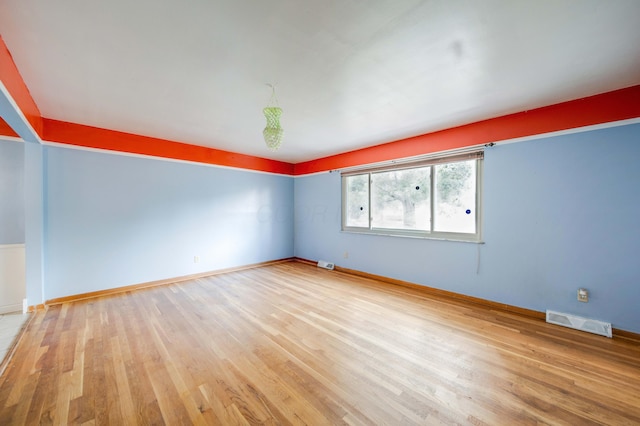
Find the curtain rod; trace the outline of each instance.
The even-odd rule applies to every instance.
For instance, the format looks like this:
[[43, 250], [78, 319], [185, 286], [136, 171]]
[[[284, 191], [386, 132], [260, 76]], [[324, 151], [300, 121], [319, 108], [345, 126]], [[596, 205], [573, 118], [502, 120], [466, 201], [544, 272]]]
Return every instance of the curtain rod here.
[[347, 173], [382, 168], [382, 167], [399, 166], [406, 164], [416, 163], [423, 161], [433, 160], [445, 157], [483, 152], [485, 148], [494, 146], [496, 144], [492, 142], [493, 143], [482, 144], [456, 149], [408, 157], [372, 163], [332, 170], [330, 172], [334, 172]]

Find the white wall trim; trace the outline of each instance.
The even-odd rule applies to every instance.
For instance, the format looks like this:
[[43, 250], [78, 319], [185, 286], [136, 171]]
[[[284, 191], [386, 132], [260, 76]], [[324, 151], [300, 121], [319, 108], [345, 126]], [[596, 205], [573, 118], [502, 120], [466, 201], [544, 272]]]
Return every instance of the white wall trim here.
[[22, 138], [18, 137], [4, 135], [0, 135], [0, 141], [12, 142], [16, 142], [25, 143], [25, 142]]
[[[81, 146], [58, 142], [54, 142], [38, 139], [42, 145], [56, 147], [123, 156], [137, 158], [149, 159], [218, 168], [249, 172], [261, 174], [299, 178], [328, 173], [341, 171], [343, 169], [326, 170], [298, 175], [280, 173], [268, 172], [257, 170], [206, 163], [195, 161], [175, 159], [145, 154], [140, 154], [104, 149]], [[558, 136], [623, 126], [640, 123], [640, 117], [629, 119], [621, 120], [597, 124], [550, 132], [531, 135], [517, 138], [500, 140], [491, 142], [495, 144], [506, 144], [522, 142]], [[23, 138], [7, 136], [0, 136], [0, 140], [24, 142]], [[489, 142], [467, 147], [469, 148], [486, 146]], [[369, 164], [360, 164], [354, 167], [368, 166], [377, 162]], [[428, 154], [432, 155], [440, 153], [446, 153], [448, 150]], [[0, 91], [4, 88], [0, 81]], [[297, 164], [306, 162], [305, 160], [300, 162], [291, 164]], [[14, 105], [13, 99], [9, 98]], [[386, 160], [382, 162], [393, 161], [391, 160]], [[30, 125], [27, 120], [28, 125], [32, 129]], [[392, 143], [395, 141], [391, 141], [387, 143]]]
[[294, 176], [294, 178], [299, 178], [328, 173], [340, 172], [355, 168], [363, 168], [373, 166], [379, 164], [385, 164], [397, 161], [408, 161], [412, 159], [456, 152], [457, 151], [471, 149], [480, 149], [491, 146], [523, 142], [585, 132], [636, 124], [640, 123], [640, 117], [629, 119], [609, 122], [579, 127], [556, 131], [525, 136], [517, 138], [498, 140], [491, 142], [482, 143], [465, 147], [448, 150], [438, 151], [426, 154], [421, 154], [408, 157], [396, 158], [351, 166], [329, 170], [308, 173]]
[[15, 244], [0, 244], [0, 249], [9, 249], [22, 248], [26, 247], [24, 243], [17, 243]]
[[[292, 175], [251, 169], [240, 167], [234, 167], [188, 160], [184, 160], [145, 154], [141, 154], [98, 148], [87, 147], [59, 142], [42, 141], [43, 146], [47, 146], [77, 150], [121, 156], [155, 160], [169, 162], [180, 163], [200, 166], [232, 170], [253, 173], [289, 177], [295, 177]], [[280, 160], [275, 160], [265, 159], [272, 161], [278, 161]]]
[[21, 312], [23, 312], [23, 305], [21, 302], [20, 304], [16, 304], [10, 305], [0, 306], [0, 315], [8, 313]]
[[605, 129], [610, 128], [636, 124], [640, 123], [640, 117], [629, 119], [609, 122], [579, 127], [556, 131], [521, 137], [496, 141], [493, 143], [500, 144], [505, 144], [523, 142], [532, 140], [541, 139], [559, 136], [585, 132]]

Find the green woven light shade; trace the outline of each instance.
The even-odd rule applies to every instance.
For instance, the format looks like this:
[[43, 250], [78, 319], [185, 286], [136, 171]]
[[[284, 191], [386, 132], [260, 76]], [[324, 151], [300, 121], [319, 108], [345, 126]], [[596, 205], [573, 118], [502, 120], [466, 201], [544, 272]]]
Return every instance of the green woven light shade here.
[[263, 135], [266, 145], [271, 151], [275, 151], [279, 149], [282, 143], [283, 137], [283, 130], [280, 124], [280, 118], [282, 114], [282, 110], [278, 105], [278, 101], [275, 92], [275, 85], [271, 84], [266, 84], [272, 88], [272, 93], [268, 106], [263, 109], [263, 113], [266, 119], [266, 126], [263, 131]]
[[278, 150], [282, 143], [283, 135], [283, 130], [280, 124], [280, 117], [282, 113], [282, 109], [279, 107], [275, 107], [265, 107], [263, 110], [267, 123], [263, 131], [264, 140], [268, 148], [273, 151]]

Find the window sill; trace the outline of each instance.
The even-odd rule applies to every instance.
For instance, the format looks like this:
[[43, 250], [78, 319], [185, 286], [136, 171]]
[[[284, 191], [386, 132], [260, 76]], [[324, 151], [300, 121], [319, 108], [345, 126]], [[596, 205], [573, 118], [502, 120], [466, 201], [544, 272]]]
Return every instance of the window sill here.
[[421, 235], [397, 232], [386, 232], [375, 230], [371, 231], [367, 230], [365, 231], [361, 230], [343, 229], [342, 228], [341, 233], [378, 236], [393, 237], [407, 238], [429, 240], [443, 241], [467, 243], [480, 244], [485, 244], [484, 240], [472, 238], [467, 238], [452, 236], [438, 235], [434, 236], [430, 235]]

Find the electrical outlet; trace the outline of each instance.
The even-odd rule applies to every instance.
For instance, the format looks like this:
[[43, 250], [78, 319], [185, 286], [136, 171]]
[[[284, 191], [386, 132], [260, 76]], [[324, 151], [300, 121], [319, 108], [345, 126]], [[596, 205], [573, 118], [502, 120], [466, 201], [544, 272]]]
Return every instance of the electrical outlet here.
[[581, 288], [577, 290], [577, 300], [581, 302], [588, 302], [589, 298], [589, 294], [587, 289]]
[[349, 256], [349, 255], [348, 251], [345, 251], [343, 255], [343, 256], [346, 260]]
[[199, 263], [200, 259], [200, 257], [198, 256], [194, 256], [193, 260], [195, 264], [196, 263]]

